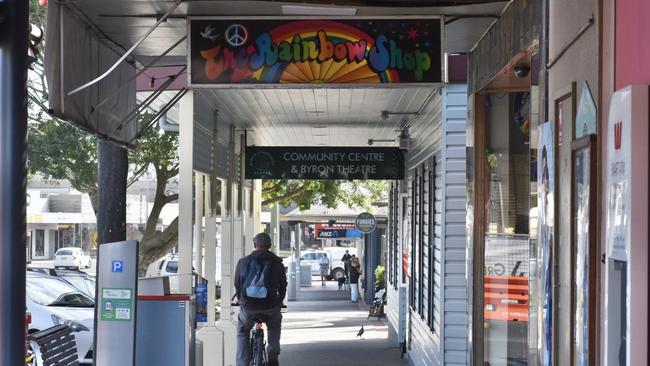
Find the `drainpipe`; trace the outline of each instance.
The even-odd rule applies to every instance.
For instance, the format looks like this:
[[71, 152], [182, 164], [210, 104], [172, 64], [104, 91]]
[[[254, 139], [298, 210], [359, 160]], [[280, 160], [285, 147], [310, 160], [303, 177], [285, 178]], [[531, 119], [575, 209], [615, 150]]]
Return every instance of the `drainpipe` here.
[[179, 131], [179, 125], [168, 121], [167, 114], [165, 113], [160, 117], [159, 122], [160, 129], [166, 132], [173, 132], [178, 133]]

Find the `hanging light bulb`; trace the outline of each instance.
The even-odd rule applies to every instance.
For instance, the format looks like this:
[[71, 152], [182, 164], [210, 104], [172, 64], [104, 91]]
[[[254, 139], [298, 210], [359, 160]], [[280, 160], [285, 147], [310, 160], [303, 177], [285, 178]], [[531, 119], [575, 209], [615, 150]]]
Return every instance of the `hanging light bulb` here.
[[149, 86], [152, 90], [155, 86], [155, 78], [153, 77], [151, 77]]

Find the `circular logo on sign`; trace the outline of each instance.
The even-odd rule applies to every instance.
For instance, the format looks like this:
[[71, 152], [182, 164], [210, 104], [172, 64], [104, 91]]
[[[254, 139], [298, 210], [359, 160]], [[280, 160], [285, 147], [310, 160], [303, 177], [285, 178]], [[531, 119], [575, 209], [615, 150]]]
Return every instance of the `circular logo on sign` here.
[[371, 214], [367, 212], [359, 214], [355, 220], [355, 225], [357, 229], [361, 232], [365, 234], [371, 233], [375, 229], [376, 225], [376, 218]]
[[272, 176], [272, 170], [275, 164], [273, 157], [269, 154], [265, 152], [256, 152], [249, 157], [249, 166], [253, 169], [253, 173], [258, 177], [267, 177]]
[[234, 47], [238, 47], [244, 44], [248, 37], [248, 31], [243, 25], [239, 24], [233, 24], [227, 28], [225, 34], [225, 39], [230, 45]]

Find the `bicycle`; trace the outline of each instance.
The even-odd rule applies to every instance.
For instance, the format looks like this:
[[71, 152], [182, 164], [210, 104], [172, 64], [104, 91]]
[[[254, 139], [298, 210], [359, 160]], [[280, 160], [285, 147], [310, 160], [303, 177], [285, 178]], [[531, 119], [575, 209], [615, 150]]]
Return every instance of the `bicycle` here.
[[251, 366], [267, 366], [268, 360], [266, 350], [266, 344], [263, 327], [264, 325], [264, 321], [261, 316], [256, 316], [257, 318], [255, 325], [251, 333], [250, 348], [251, 346]]
[[[250, 343], [251, 355], [251, 361], [250, 366], [268, 366], [268, 357], [266, 349], [266, 342], [264, 332], [264, 323], [265, 325], [264, 315], [260, 314], [255, 314], [254, 318], [256, 319], [254, 326], [251, 331]], [[287, 307], [286, 305], [281, 305], [281, 311], [286, 311]], [[238, 307], [240, 303], [231, 303], [231, 306]]]

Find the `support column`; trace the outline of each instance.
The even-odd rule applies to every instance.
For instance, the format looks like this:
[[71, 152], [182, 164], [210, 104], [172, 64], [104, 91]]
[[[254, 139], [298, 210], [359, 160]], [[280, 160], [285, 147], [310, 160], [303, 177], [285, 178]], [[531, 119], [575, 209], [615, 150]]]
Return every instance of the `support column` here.
[[221, 232], [221, 268], [222, 272], [221, 307], [221, 313], [219, 321], [216, 324], [216, 328], [221, 332], [223, 341], [219, 345], [219, 359], [217, 365], [231, 366], [235, 365], [236, 359], [236, 318], [233, 317], [234, 310], [230, 305], [230, 301], [234, 294], [234, 283], [233, 278], [236, 262], [233, 261], [234, 251], [234, 241], [233, 218], [236, 207], [236, 198], [234, 193], [232, 180], [222, 181], [222, 187], [221, 191], [222, 195], [222, 204], [221, 211], [222, 215]]
[[[196, 337], [203, 342], [203, 359], [205, 365], [212, 365], [219, 366], [223, 364], [223, 332], [217, 328], [215, 322], [216, 278], [216, 212], [212, 211], [210, 206], [211, 198], [211, 183], [210, 179], [206, 179], [205, 184], [204, 206], [206, 219], [204, 240], [205, 248], [205, 277], [208, 282], [207, 317], [207, 325], [197, 331]], [[222, 184], [218, 180], [217, 184]], [[223, 296], [222, 299], [227, 299]]]
[[203, 197], [204, 175], [196, 172], [195, 179], [195, 203], [194, 226], [194, 258], [196, 258], [196, 272], [201, 276], [205, 277], [203, 270]]
[[24, 365], [25, 268], [26, 254], [25, 243], [26, 221], [25, 223], [26, 197], [25, 191], [26, 175], [27, 97], [26, 83], [27, 79], [27, 56], [29, 3], [25, 1], [0, 1], [0, 232], [0, 299], [0, 365]]
[[270, 232], [272, 240], [272, 251], [277, 255], [279, 254], [280, 246], [280, 203], [274, 203], [271, 208], [271, 227]]
[[[232, 205], [234, 214], [233, 217], [233, 236], [232, 240], [233, 246], [233, 274], [235, 269], [234, 267], [240, 258], [244, 257], [244, 237], [245, 233], [244, 228], [244, 213], [243, 209], [244, 201], [244, 186], [234, 183], [233, 182], [232, 187], [233, 194], [232, 197], [233, 201]], [[238, 203], [240, 193], [242, 196], [242, 207], [239, 207]]]
[[252, 208], [252, 215], [253, 235], [257, 235], [259, 233], [263, 231], [261, 219], [262, 213], [262, 205], [261, 207], [262, 199], [261, 180], [257, 179], [252, 181], [252, 197], [253, 201]]
[[178, 233], [179, 265], [178, 269], [179, 277], [179, 292], [183, 294], [190, 294], [192, 287], [191, 279], [192, 267], [192, 226], [193, 182], [193, 128], [194, 100], [193, 91], [189, 90], [180, 100], [179, 160], [179, 226]]
[[297, 298], [297, 294], [300, 288], [301, 280], [301, 226], [299, 223], [295, 225], [295, 255], [295, 259], [294, 261], [296, 265], [295, 274], [295, 283], [294, 281], [296, 298]]
[[256, 226], [255, 221], [255, 207], [254, 209], [255, 201], [255, 196], [254, 182], [251, 187], [252, 188], [245, 189], [246, 202], [245, 206], [246, 210], [243, 212], [244, 222], [244, 229], [245, 233], [243, 243], [243, 255], [248, 255], [253, 249], [253, 239], [255, 235], [259, 232], [259, 225]]

